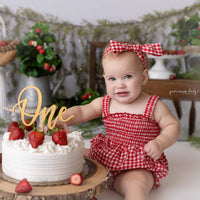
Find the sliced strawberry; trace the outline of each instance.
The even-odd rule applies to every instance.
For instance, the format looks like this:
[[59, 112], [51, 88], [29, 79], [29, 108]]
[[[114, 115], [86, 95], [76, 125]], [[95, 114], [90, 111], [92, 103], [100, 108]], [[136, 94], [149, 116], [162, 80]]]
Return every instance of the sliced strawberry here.
[[61, 145], [67, 145], [68, 143], [67, 139], [67, 135], [64, 130], [60, 130], [58, 131], [54, 133], [53, 132], [52, 139], [54, 142], [55, 143]]
[[17, 127], [13, 129], [12, 130], [9, 136], [9, 140], [14, 140], [23, 139], [25, 134], [24, 133], [23, 129], [19, 128], [21, 127]]
[[38, 131], [31, 131], [29, 134], [29, 141], [31, 145], [33, 148], [37, 148], [39, 145], [43, 143], [44, 139], [44, 134]]
[[83, 180], [82, 176], [80, 175], [82, 174], [75, 173], [77, 174], [73, 174], [70, 176], [70, 180], [71, 184], [76, 185], [81, 185], [81, 184]]
[[14, 121], [10, 123], [7, 131], [10, 132], [15, 128], [20, 126], [19, 125], [17, 121]]
[[31, 185], [30, 184], [26, 178], [23, 179], [19, 182], [15, 188], [15, 192], [18, 193], [27, 193], [31, 191], [32, 189]]

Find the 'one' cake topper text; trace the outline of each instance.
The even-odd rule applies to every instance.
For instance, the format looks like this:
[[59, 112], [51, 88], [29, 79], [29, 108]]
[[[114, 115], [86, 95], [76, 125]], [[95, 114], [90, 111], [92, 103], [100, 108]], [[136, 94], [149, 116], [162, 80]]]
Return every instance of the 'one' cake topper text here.
[[[41, 131], [43, 132], [44, 127], [43, 126], [45, 120], [48, 114], [49, 114], [48, 121], [47, 125], [50, 130], [52, 130], [56, 124], [57, 120], [59, 119], [64, 122], [65, 122], [69, 120], [75, 116], [73, 115], [72, 115], [66, 119], [62, 119], [64, 118], [62, 117], [65, 112], [67, 112], [67, 107], [61, 107], [57, 116], [55, 117], [54, 122], [53, 124], [52, 121], [52, 120], [57, 108], [56, 104], [55, 106], [54, 104], [47, 109], [47, 107], [44, 107], [41, 111], [42, 103], [42, 95], [40, 89], [34, 86], [27, 86], [29, 87], [25, 87], [20, 93], [18, 97], [18, 103], [13, 106], [13, 110], [11, 111], [15, 112], [15, 108], [18, 106], [21, 112], [21, 119], [24, 125], [29, 126], [33, 124], [36, 121], [37, 117], [41, 115]], [[24, 91], [25, 92], [25, 91], [30, 88], [32, 88], [36, 90], [38, 97], [38, 104], [36, 110], [34, 114], [26, 113], [25, 111], [28, 100], [27, 98], [21, 100], [21, 97]], [[28, 123], [26, 123], [25, 118], [25, 116], [31, 117], [33, 119]], [[21, 105], [22, 103], [22, 107]]]

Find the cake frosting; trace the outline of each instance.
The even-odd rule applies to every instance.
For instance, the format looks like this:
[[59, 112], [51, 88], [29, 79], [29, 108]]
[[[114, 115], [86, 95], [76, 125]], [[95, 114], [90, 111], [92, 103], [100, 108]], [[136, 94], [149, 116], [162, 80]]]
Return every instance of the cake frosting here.
[[72, 174], [76, 173], [80, 173], [83, 169], [83, 165], [85, 161], [83, 156], [84, 150], [84, 144], [83, 139], [80, 132], [74, 130], [74, 132], [67, 134], [68, 145], [63, 145], [55, 144], [52, 140], [52, 136], [45, 135], [45, 138], [42, 144], [37, 147], [36, 149], [32, 147], [27, 137], [23, 139], [15, 140], [9, 140], [9, 136], [10, 132], [4, 133], [2, 144], [2, 170], [5, 175], [12, 178], [19, 180], [26, 178], [31, 182], [48, 182], [61, 181], [68, 180]]

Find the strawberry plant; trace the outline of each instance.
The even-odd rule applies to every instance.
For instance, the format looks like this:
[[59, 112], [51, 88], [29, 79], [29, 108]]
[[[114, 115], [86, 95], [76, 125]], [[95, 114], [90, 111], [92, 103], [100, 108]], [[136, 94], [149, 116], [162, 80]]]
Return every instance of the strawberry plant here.
[[[31, 28], [30, 32], [26, 33], [24, 37], [21, 40], [21, 44], [17, 45], [17, 57], [20, 61], [19, 66], [19, 73], [22, 74], [26, 74], [27, 76], [38, 77], [42, 76], [53, 75], [56, 71], [60, 69], [62, 64], [62, 61], [58, 54], [55, 53], [54, 50], [53, 46], [51, 46], [56, 40], [55, 35], [51, 33], [49, 33], [49, 26], [46, 24], [42, 22], [38, 22]], [[45, 67], [48, 63], [49, 68]]]
[[177, 23], [172, 24], [172, 31], [171, 35], [175, 37], [174, 45], [179, 45], [183, 46], [190, 45], [195, 45], [200, 46], [200, 18], [198, 14], [199, 13], [196, 13], [190, 17], [186, 16], [183, 18], [178, 20]]

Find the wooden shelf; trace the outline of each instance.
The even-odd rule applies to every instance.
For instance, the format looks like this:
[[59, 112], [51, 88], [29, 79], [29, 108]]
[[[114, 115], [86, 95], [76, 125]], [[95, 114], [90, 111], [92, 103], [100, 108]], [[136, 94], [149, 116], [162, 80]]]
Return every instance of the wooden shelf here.
[[172, 98], [176, 101], [179, 99], [183, 99], [196, 100], [200, 99], [200, 81], [196, 80], [179, 79], [171, 80], [166, 80], [150, 79], [147, 84], [144, 88], [144, 91], [150, 94], [155, 94], [165, 98]]

